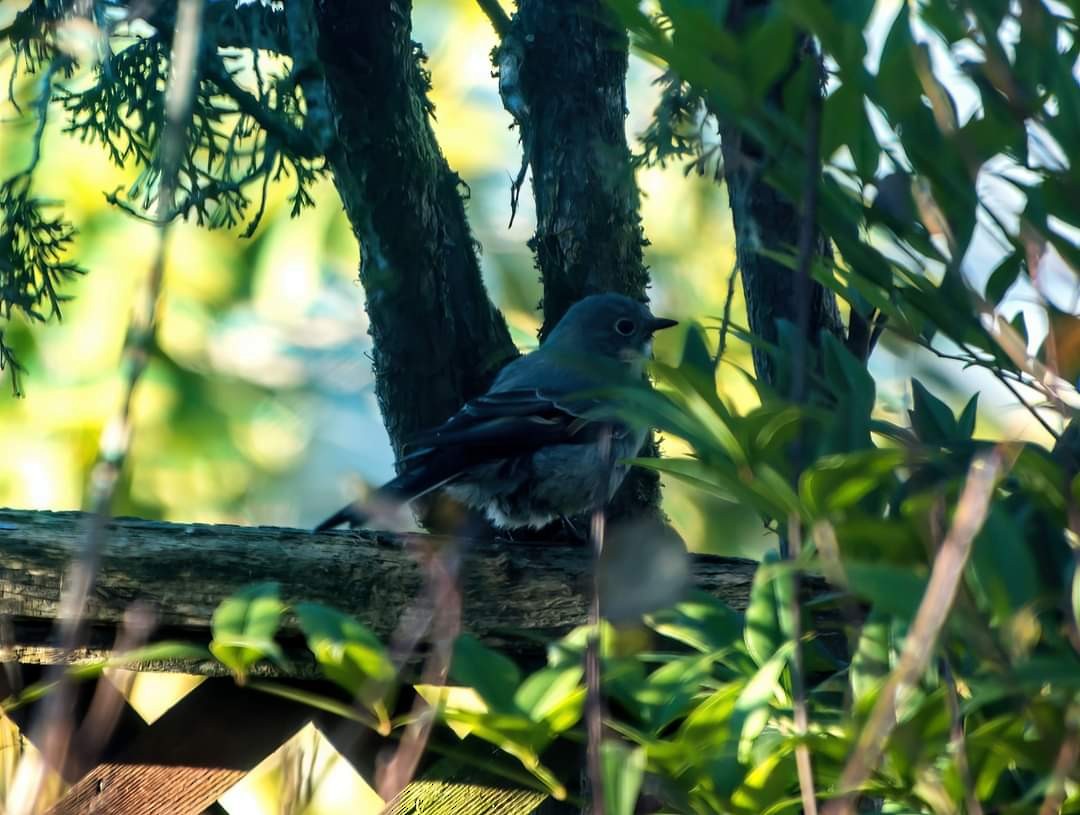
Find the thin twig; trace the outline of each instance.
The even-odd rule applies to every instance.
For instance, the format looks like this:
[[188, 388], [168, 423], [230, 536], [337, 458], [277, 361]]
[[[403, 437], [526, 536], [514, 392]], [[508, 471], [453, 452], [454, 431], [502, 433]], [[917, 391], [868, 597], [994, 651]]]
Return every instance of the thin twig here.
[[1065, 720], [1065, 734], [1055, 760], [1047, 791], [1039, 810], [1039, 815], [1055, 815], [1060, 812], [1066, 793], [1066, 783], [1080, 758], [1080, 706], [1075, 701], [1067, 710]]
[[1010, 371], [1006, 371], [995, 365], [991, 364], [989, 360], [982, 359], [970, 348], [965, 344], [959, 345], [969, 356], [965, 357], [947, 353], [933, 347], [931, 343], [921, 340], [918, 345], [934, 354], [939, 359], [963, 363], [967, 367], [973, 366], [982, 368], [988, 371], [1005, 386], [1021, 405], [1031, 414], [1056, 442], [1060, 437], [1060, 433], [1053, 428], [1041, 415], [1035, 407], [1027, 401], [1011, 383], [1010, 378], [1023, 385], [1039, 390], [1037, 386], [1031, 384], [1018, 375]]
[[928, 584], [905, 641], [898, 665], [888, 678], [849, 758], [836, 788], [840, 795], [825, 808], [825, 815], [854, 815], [856, 793], [878, 765], [889, 737], [896, 724], [896, 710], [900, 693], [917, 683], [928, 667], [938, 639], [950, 612], [975, 538], [985, 521], [999, 476], [1004, 467], [1004, 447], [998, 446], [991, 451], [978, 456], [973, 460], [949, 530], [936, 556]]
[[805, 400], [807, 358], [810, 341], [809, 333], [810, 327], [811, 271], [817, 234], [817, 205], [821, 170], [820, 145], [823, 98], [818, 86], [820, 73], [821, 57], [815, 52], [813, 58], [817, 69], [810, 74], [813, 86], [809, 95], [809, 107], [807, 115], [805, 143], [805, 174], [803, 184], [803, 195], [800, 208], [795, 285], [798, 335], [800, 339], [795, 351], [791, 389], [792, 401], [798, 404]]
[[974, 790], [967, 753], [963, 716], [960, 705], [956, 681], [948, 659], [944, 657], [941, 661], [942, 674], [947, 690], [947, 702], [950, 718], [950, 746], [954, 754], [954, 760], [964, 790], [967, 815], [983, 815], [983, 810]]
[[504, 37], [511, 25], [511, 19], [502, 7], [498, 0], [477, 0], [477, 4], [489, 20], [496, 33], [500, 38]]
[[[809, 727], [809, 721], [806, 697], [801, 613], [799, 595], [801, 582], [799, 572], [793, 571], [788, 578], [791, 583], [786, 613], [789, 617], [788, 634], [793, 640], [794, 649], [790, 670], [792, 688], [794, 725], [796, 734], [795, 758], [804, 815], [817, 815], [817, 805], [809, 747], [805, 740]], [[800, 517], [793, 513], [788, 518], [788, 538], [791, 560], [797, 560], [801, 551], [802, 530]]]
[[727, 283], [727, 288], [719, 338], [718, 348], [714, 364], [718, 365], [723, 356], [726, 346], [726, 340], [731, 321], [731, 311], [735, 288], [735, 282], [740, 270], [737, 262], [731, 270]]
[[[61, 647], [69, 654], [80, 644], [84, 633], [84, 611], [98, 572], [114, 495], [130, 445], [132, 430], [131, 413], [134, 391], [152, 353], [157, 305], [162, 285], [169, 227], [167, 223], [160, 226], [156, 257], [139, 302], [133, 313], [122, 360], [126, 378], [119, 408], [102, 433], [98, 459], [91, 473], [88, 504], [93, 512], [82, 551], [69, 568], [58, 613]], [[180, 0], [170, 62], [172, 67], [165, 93], [166, 119], [160, 142], [161, 185], [157, 205], [161, 217], [170, 210], [176, 188], [186, 126], [190, 113], [197, 66], [202, 19], [203, 0]], [[74, 693], [63, 666], [56, 669], [57, 688], [50, 694], [40, 722], [42, 751], [47, 764], [54, 767], [63, 767], [71, 746]], [[34, 811], [35, 801], [29, 801], [30, 811]]]
[[1039, 423], [1050, 435], [1056, 441], [1060, 438], [1060, 434], [1043, 418], [1035, 407], [1027, 402], [1002, 373], [995, 369], [991, 369], [995, 376]]
[[262, 100], [238, 85], [218, 56], [208, 64], [208, 78], [236, 103], [238, 111], [249, 116], [255, 121], [273, 138], [279, 141], [289, 152], [304, 158], [315, 158], [322, 154], [322, 150], [310, 133], [297, 127], [284, 116], [280, 115]]
[[[421, 680], [423, 684], [445, 686], [450, 667], [454, 642], [461, 630], [461, 594], [457, 583], [461, 558], [459, 543], [452, 542], [431, 553], [426, 565], [428, 573], [428, 588], [434, 613], [430, 638], [432, 649], [425, 663]], [[377, 768], [376, 786], [380, 797], [387, 801], [394, 799], [406, 786], [414, 776], [436, 720], [436, 709], [430, 708], [418, 694], [413, 707], [414, 718], [405, 728], [398, 747], [390, 758]]]
[[[590, 536], [594, 551], [593, 590], [589, 613], [590, 634], [587, 640], [585, 655], [585, 675], [586, 687], [585, 716], [587, 739], [587, 767], [592, 808], [591, 815], [604, 815], [605, 810], [602, 771], [601, 745], [603, 736], [603, 702], [601, 694], [600, 628], [601, 622], [600, 607], [599, 564], [603, 549], [606, 521], [605, 509], [601, 507], [592, 513]], [[602, 430], [599, 442], [600, 461], [608, 462], [609, 473], [612, 465], [611, 427]]]

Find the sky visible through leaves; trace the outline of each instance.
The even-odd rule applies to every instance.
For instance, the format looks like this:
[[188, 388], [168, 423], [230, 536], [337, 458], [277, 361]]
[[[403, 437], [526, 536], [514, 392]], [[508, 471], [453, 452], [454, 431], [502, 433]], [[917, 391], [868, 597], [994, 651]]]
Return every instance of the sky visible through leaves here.
[[[290, 219], [285, 188], [272, 188], [268, 215], [250, 240], [233, 230], [210, 231], [183, 223], [171, 234], [159, 330], [160, 351], [136, 393], [134, 445], [116, 512], [172, 520], [309, 526], [354, 493], [360, 482], [378, 483], [392, 475], [392, 454], [374, 400], [362, 290], [356, 280], [358, 250], [331, 183], [321, 183], [314, 208]], [[100, 431], [120, 393], [119, 357], [136, 284], [149, 270], [155, 243], [154, 229], [109, 205], [102, 194], [130, 184], [134, 176], [111, 166], [104, 151], [63, 134], [55, 113], [46, 134], [43, 165], [34, 178], [39, 195], [65, 200], [65, 214], [79, 229], [71, 255], [89, 274], [66, 286], [64, 321], [29, 327], [15, 321], [8, 334], [27, 367], [24, 399], [0, 398], [0, 442], [7, 453], [0, 475], [0, 505], [39, 509], [79, 509]], [[415, 7], [415, 35], [429, 53], [438, 139], [449, 160], [470, 187], [469, 212], [491, 297], [506, 311], [516, 341], [525, 349], [535, 344], [539, 284], [526, 243], [535, 226], [528, 194], [509, 230], [510, 180], [521, 157], [516, 133], [500, 103], [488, 57], [495, 35], [475, 4], [428, 2]], [[716, 327], [735, 256], [725, 190], [711, 180], [671, 165], [638, 170], [655, 312]], [[913, 372], [959, 404], [977, 389], [994, 425], [979, 432], [1039, 439], [1037, 426], [989, 376], [959, 372], [909, 347], [890, 346], [886, 340], [871, 360], [883, 411], [898, 413], [911, 405], [906, 380]], [[678, 484], [670, 484], [664, 506], [685, 538], [713, 551], [757, 555], [768, 540], [754, 518]], [[635, 147], [656, 101], [656, 67], [636, 55], [631, 61], [627, 130]], [[742, 372], [752, 369], [748, 348], [733, 340], [718, 374], [723, 395], [738, 407], [755, 398]], [[0, 167], [6, 176], [26, 160], [30, 130], [7, 105], [0, 134]], [[964, 272], [980, 284], [1002, 253], [988, 234], [975, 241]], [[883, 0], [871, 23], [869, 61], [873, 61], [899, 3]], [[1050, 264], [1043, 276], [1050, 297], [1066, 308], [1074, 294]], [[666, 335], [658, 340], [657, 356], [671, 360], [682, 338]], [[986, 195], [1007, 211], [1020, 207], [997, 184]], [[959, 76], [948, 80], [964, 116], [969, 97]], [[1009, 317], [1026, 302], [1019, 286], [1004, 310]], [[746, 323], [739, 285], [732, 315], [736, 324]]]

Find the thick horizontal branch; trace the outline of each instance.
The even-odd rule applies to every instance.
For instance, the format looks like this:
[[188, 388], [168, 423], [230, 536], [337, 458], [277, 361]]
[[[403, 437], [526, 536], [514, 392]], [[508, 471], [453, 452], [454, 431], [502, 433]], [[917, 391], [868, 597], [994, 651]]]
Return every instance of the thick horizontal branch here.
[[[437, 536], [338, 531], [319, 534], [288, 528], [166, 523], [123, 518], [111, 523], [99, 578], [85, 614], [92, 638], [82, 658], [105, 654], [128, 607], [138, 601], [155, 609], [159, 623], [157, 636], [207, 642], [211, 615], [221, 599], [254, 582], [277, 581], [284, 601], [320, 601], [354, 615], [385, 640], [423, 590], [418, 552], [448, 541]], [[509, 653], [526, 654], [542, 651], [542, 641], [586, 622], [591, 581], [591, 552], [586, 546], [470, 540], [466, 542], [462, 576], [464, 629]], [[0, 647], [21, 662], [52, 662], [61, 656], [51, 646], [52, 625], [58, 613], [62, 578], [85, 538], [88, 514], [0, 510], [0, 611], [10, 622], [15, 642], [0, 642]], [[737, 608], [745, 607], [756, 563], [747, 559], [695, 555], [692, 570], [697, 585]], [[189, 666], [159, 665], [154, 669], [193, 669]], [[194, 666], [198, 672], [214, 673], [212, 666]]]

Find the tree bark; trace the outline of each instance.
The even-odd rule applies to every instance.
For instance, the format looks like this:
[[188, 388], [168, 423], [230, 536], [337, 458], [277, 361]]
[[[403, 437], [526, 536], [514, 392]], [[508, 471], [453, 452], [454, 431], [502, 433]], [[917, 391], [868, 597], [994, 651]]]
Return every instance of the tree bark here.
[[[171, 638], [206, 643], [213, 611], [224, 598], [250, 583], [276, 581], [285, 602], [318, 601], [355, 616], [382, 638], [388, 637], [424, 591], [423, 569], [418, 561], [425, 551], [448, 542], [438, 536], [402, 536], [373, 532], [332, 532], [316, 534], [296, 529], [165, 523], [130, 519], [112, 521], [98, 579], [84, 616], [91, 642], [75, 659], [107, 656], [129, 605], [140, 601], [155, 610], [159, 627], [154, 639]], [[466, 540], [461, 574], [462, 628], [511, 654], [531, 658], [543, 652], [546, 641], [586, 622], [592, 591], [592, 551], [588, 546]], [[66, 658], [51, 640], [67, 564], [81, 552], [89, 515], [77, 512], [56, 513], [0, 510], [0, 611], [8, 624], [0, 654], [24, 663], [52, 663]], [[745, 608], [756, 564], [748, 559], [692, 555], [692, 573], [695, 584], [737, 609]], [[164, 662], [142, 667], [147, 670], [179, 670], [195, 673], [222, 673], [217, 663]], [[294, 636], [293, 667], [299, 677], [314, 669]]]
[[[639, 197], [625, 133], [628, 37], [603, 0], [519, 0], [517, 13], [504, 28], [495, 59], [504, 106], [513, 115], [520, 129], [523, 153], [522, 171], [515, 183], [514, 201], [527, 167], [531, 167], [537, 226], [530, 242], [543, 283], [543, 321], [540, 333], [541, 342], [573, 303], [592, 293], [618, 292], [644, 302], [649, 279], [642, 252], [646, 244], [639, 212]], [[656, 472], [633, 469], [613, 501], [614, 516], [659, 515], [660, 485]], [[656, 444], [650, 440], [643, 451], [655, 456]]]
[[406, 0], [375, 0], [359, 4], [343, 0], [319, 0], [316, 9], [319, 57], [325, 74], [328, 100], [337, 140], [327, 156], [343, 203], [361, 248], [360, 277], [365, 290], [374, 348], [375, 389], [388, 433], [397, 455], [411, 435], [440, 423], [468, 399], [486, 390], [497, 371], [517, 355], [502, 316], [487, 297], [462, 198], [463, 183], [442, 155], [430, 123], [429, 83], [420, 49], [411, 39], [411, 3]]
[[522, 0], [496, 55], [503, 102], [520, 127], [525, 163], [531, 167], [537, 224], [531, 244], [543, 281], [544, 320], [540, 336], [544, 338], [571, 304], [591, 293], [615, 291], [644, 301], [648, 279], [642, 251], [645, 242], [639, 214], [639, 199], [625, 134], [628, 40], [624, 29], [616, 24], [607, 5], [599, 0]]
[[[770, 344], [778, 342], [777, 321], [782, 319], [798, 326], [800, 287], [791, 268], [766, 256], [763, 251], [789, 252], [798, 244], [800, 217], [798, 203], [790, 199], [765, 180], [765, 174], [771, 164], [785, 160], [783, 156], [769, 155], [763, 146], [738, 127], [738, 123], [721, 121], [721, 136], [724, 180], [727, 184], [736, 240], [736, 259], [741, 275], [750, 331]], [[834, 294], [812, 280], [807, 288], [810, 299], [806, 339], [813, 347], [817, 347], [822, 329], [843, 339], [844, 331]], [[728, 25], [738, 33], [752, 18], [764, 12], [772, 0], [733, 0], [728, 13]], [[808, 44], [794, 47], [789, 69], [768, 92], [767, 103], [782, 108], [784, 84], [799, 67], [802, 60], [814, 58]], [[754, 347], [753, 358], [758, 378], [768, 384], [775, 384], [775, 370], [772, 360], [762, 348]], [[815, 225], [815, 258], [831, 257], [830, 243]]]

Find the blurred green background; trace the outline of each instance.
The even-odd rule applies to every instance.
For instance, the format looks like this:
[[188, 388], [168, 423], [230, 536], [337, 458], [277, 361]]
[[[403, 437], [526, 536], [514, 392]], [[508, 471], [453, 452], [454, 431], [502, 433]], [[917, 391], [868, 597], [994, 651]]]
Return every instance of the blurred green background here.
[[[253, 238], [177, 223], [170, 235], [155, 356], [135, 395], [133, 446], [114, 508], [116, 514], [178, 521], [311, 526], [353, 495], [359, 482], [379, 483], [393, 474], [392, 456], [374, 397], [363, 292], [357, 281], [359, 251], [332, 184], [322, 183], [315, 207], [290, 219], [285, 187], [272, 188], [267, 214]], [[107, 204], [103, 193], [131, 184], [136, 172], [113, 167], [102, 149], [65, 135], [59, 110], [53, 112], [35, 181], [38, 194], [64, 201], [66, 216], [80, 228], [71, 255], [89, 274], [68, 286], [64, 322], [30, 326], [14, 321], [8, 336], [26, 367], [25, 398], [12, 398], [6, 380], [0, 393], [0, 506], [57, 510], [82, 508], [102, 429], [116, 410], [123, 386], [119, 362], [132, 302], [157, 250], [158, 232]], [[451, 165], [470, 186], [468, 208], [490, 294], [504, 312], [523, 350], [535, 343], [540, 286], [526, 242], [535, 228], [528, 190], [509, 229], [510, 179], [521, 162], [518, 136], [500, 103], [488, 56], [496, 38], [473, 0], [419, 0], [414, 13], [415, 36], [429, 52], [438, 139]], [[703, 177], [675, 165], [638, 170], [655, 312], [708, 325], [713, 344], [735, 261], [726, 191], [708, 173]], [[985, 372], [965, 372], [887, 335], [870, 363], [878, 385], [879, 411], [896, 421], [910, 404], [909, 377], [916, 375], [955, 406], [981, 391], [980, 436], [1046, 440], [1032, 418]], [[379, 806], [369, 788], [309, 729], [223, 799], [231, 812], [277, 812], [298, 763], [319, 780], [318, 799], [296, 812], [371, 812]], [[692, 549], [756, 557], [773, 543], [753, 514], [675, 482], [665, 485], [665, 510]], [[631, 57], [627, 130], [633, 147], [648, 124], [657, 96], [655, 66]], [[33, 123], [7, 104], [0, 118], [0, 178], [21, 169], [27, 161]], [[752, 368], [748, 347], [730, 337], [725, 362], [718, 370], [719, 391], [736, 409], [747, 409], [755, 398], [745, 376]], [[132, 704], [152, 719], [195, 684], [192, 678], [141, 674], [131, 692]], [[978, 285], [992, 268], [1001, 249], [984, 239], [965, 261], [965, 273]], [[1011, 295], [1005, 314], [1024, 308], [1033, 327], [1042, 317], [1035, 292], [1019, 284]], [[868, 37], [873, 49], [902, 0], [880, 1]], [[658, 337], [657, 357], [676, 360], [685, 327]], [[741, 285], [735, 285], [731, 319], [746, 324]], [[0, 2], [0, 26], [6, 25], [23, 3]], [[1075, 280], [1047, 277], [1063, 298], [1075, 288]], [[682, 452], [679, 440], [664, 439], [666, 452]], [[963, 83], [954, 76], [949, 83], [963, 102]], [[990, 199], [1002, 190], [983, 187]]]
[[[114, 509], [117, 514], [182, 521], [310, 526], [354, 494], [358, 481], [378, 483], [392, 475], [392, 456], [373, 395], [363, 291], [357, 282], [358, 248], [331, 183], [322, 183], [314, 208], [290, 219], [284, 187], [272, 188], [268, 213], [253, 238], [178, 223], [170, 234], [156, 356], [136, 392], [134, 444]], [[62, 133], [63, 119], [54, 109], [35, 180], [39, 194], [65, 201], [65, 214], [80, 229], [71, 254], [89, 273], [69, 287], [63, 322], [30, 326], [14, 321], [8, 335], [28, 370], [22, 400], [0, 393], [0, 505], [38, 509], [80, 509], [102, 427], [115, 410], [122, 385], [118, 363], [133, 296], [150, 266], [158, 239], [156, 230], [109, 206], [102, 193], [130, 184], [135, 173], [114, 168], [103, 150]], [[535, 344], [540, 285], [526, 242], [534, 228], [529, 194], [509, 230], [510, 178], [520, 163], [518, 137], [499, 99], [488, 56], [496, 37], [475, 3], [422, 1], [415, 6], [415, 35], [429, 53], [438, 138], [450, 163], [472, 189], [468, 207], [491, 297], [503, 308], [522, 348]], [[735, 258], [726, 191], [711, 178], [671, 166], [638, 171], [655, 312], [718, 326]], [[759, 522], [748, 514], [677, 483], [666, 486], [665, 509], [692, 548], [756, 556], [769, 543]], [[987, 378], [952, 375], [939, 364], [887, 341], [872, 360], [884, 412], [902, 411], [908, 401], [907, 377], [916, 371], [957, 400], [994, 384]], [[635, 146], [656, 101], [657, 68], [634, 56], [630, 62], [628, 134]], [[32, 123], [7, 106], [0, 134], [0, 170], [6, 177], [26, 164]], [[748, 348], [732, 340], [718, 375], [722, 394], [741, 409], [754, 398], [742, 372], [752, 369]], [[982, 404], [1000, 403], [999, 425], [982, 432], [1034, 436], [1031, 418], [990, 389]], [[671, 331], [659, 338], [659, 358], [676, 358], [682, 336]], [[735, 324], [746, 323], [739, 284], [731, 311]], [[887, 22], [900, 4], [882, 1], [874, 20]], [[9, 19], [21, 4], [4, 4], [0, 16]]]

